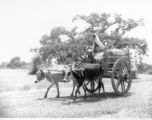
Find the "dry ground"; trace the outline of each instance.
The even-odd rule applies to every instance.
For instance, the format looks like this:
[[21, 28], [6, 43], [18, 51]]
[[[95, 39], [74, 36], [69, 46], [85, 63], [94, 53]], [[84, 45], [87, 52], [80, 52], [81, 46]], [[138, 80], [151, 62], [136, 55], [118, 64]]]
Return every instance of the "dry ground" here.
[[72, 89], [72, 82], [66, 83], [59, 83], [60, 89], [60, 98], [55, 98], [56, 94], [56, 88], [54, 87], [50, 91], [47, 99], [43, 99], [44, 94], [49, 83], [45, 80], [38, 84], [34, 84], [35, 76], [31, 76], [27, 75], [28, 71], [24, 70], [0, 70], [0, 117], [7, 118], [12, 118], [16, 117], [25, 118], [42, 118], [40, 117], [47, 118], [52, 118], [56, 117], [60, 118], [65, 117], [69, 118], [94, 117], [113, 117], [117, 118], [122, 117], [130, 117], [134, 118], [147, 117], [152, 118], [152, 75], [147, 75], [143, 74], [139, 76], [141, 78], [133, 81], [131, 88], [128, 94], [122, 97], [116, 95], [113, 90], [110, 79], [105, 79], [103, 80], [105, 84], [106, 98], [103, 97], [101, 93], [101, 99], [96, 99], [96, 94], [92, 95], [88, 94], [88, 97], [85, 101], [83, 98], [83, 90], [81, 90], [81, 95], [78, 95], [78, 99], [74, 103], [71, 97], [69, 97]]

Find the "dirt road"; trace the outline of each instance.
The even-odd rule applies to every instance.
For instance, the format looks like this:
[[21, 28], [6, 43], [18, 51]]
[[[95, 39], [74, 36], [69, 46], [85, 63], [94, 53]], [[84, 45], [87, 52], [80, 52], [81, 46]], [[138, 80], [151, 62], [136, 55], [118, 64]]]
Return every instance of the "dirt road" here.
[[[96, 100], [95, 95], [92, 95], [88, 94], [88, 97], [85, 101], [83, 98], [83, 92], [81, 89], [81, 95], [79, 95], [76, 101], [77, 102], [73, 102], [71, 97], [69, 97], [70, 93], [71, 93], [72, 87], [65, 88], [65, 87], [60, 88], [60, 98], [55, 98], [56, 94], [56, 90], [55, 87], [49, 92], [48, 97], [47, 99], [43, 99], [44, 94], [46, 89], [23, 91], [4, 92], [0, 93], [0, 117], [15, 118], [13, 117], [35, 118], [33, 117], [39, 118], [43, 117], [44, 118], [52, 118], [56, 117], [60, 118], [62, 117], [73, 118], [78, 117], [76, 118], [85, 117], [135, 117], [133, 118], [139, 117], [137, 118], [144, 117], [152, 117], [152, 76], [148, 75], [139, 75], [140, 79], [138, 80], [133, 80], [133, 81], [129, 94], [123, 97], [117, 96], [114, 92], [112, 88], [110, 79], [104, 79], [106, 95], [106, 98], [103, 97], [101, 93], [101, 99], [97, 99]], [[65, 83], [60, 83], [63, 84]]]

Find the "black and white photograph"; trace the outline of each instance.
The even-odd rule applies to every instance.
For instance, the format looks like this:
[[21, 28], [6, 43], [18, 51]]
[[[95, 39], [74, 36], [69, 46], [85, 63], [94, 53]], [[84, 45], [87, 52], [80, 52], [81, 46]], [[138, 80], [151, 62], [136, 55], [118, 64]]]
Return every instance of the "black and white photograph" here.
[[7, 118], [111, 118], [152, 118], [152, 32], [152, 0], [0, 0], [0, 119]]

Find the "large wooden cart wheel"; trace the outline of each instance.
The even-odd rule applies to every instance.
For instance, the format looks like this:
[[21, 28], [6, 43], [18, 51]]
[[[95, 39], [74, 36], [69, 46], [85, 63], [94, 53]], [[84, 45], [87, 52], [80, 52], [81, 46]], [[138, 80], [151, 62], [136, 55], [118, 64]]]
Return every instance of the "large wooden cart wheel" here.
[[119, 95], [123, 96], [124, 95], [128, 92], [131, 86], [132, 80], [131, 73], [131, 69], [129, 64], [126, 60], [122, 59], [118, 59], [115, 63], [112, 70], [112, 77], [111, 79], [113, 88], [116, 94]]
[[84, 82], [84, 86], [87, 92], [91, 93], [92, 94], [98, 90], [99, 89], [99, 85], [98, 82], [99, 84], [99, 79], [94, 80], [96, 81], [86, 81]]

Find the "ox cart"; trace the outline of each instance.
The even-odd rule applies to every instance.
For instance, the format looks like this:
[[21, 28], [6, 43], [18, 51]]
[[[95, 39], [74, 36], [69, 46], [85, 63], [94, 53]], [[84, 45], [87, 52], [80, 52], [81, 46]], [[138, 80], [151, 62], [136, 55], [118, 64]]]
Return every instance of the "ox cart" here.
[[[126, 54], [122, 55], [118, 54], [113, 54], [109, 52], [108, 57], [108, 67], [107, 67], [103, 76], [103, 78], [111, 78], [111, 81], [113, 89], [117, 95], [123, 96], [124, 95], [128, 92], [131, 86], [132, 80], [131, 68], [130, 57], [129, 50], [127, 50]], [[99, 79], [98, 79], [94, 81], [85, 81], [84, 85], [86, 89], [86, 91], [92, 94], [96, 92], [99, 88], [99, 83], [98, 85]]]

